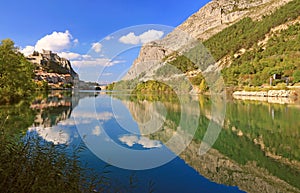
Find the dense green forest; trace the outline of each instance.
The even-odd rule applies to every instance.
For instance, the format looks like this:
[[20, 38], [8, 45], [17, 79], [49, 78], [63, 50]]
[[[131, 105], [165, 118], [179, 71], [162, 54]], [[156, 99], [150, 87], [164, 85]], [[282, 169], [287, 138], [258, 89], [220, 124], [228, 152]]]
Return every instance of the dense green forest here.
[[256, 46], [253, 50], [247, 51], [242, 55], [236, 58], [232, 57], [233, 61], [230, 67], [223, 69], [222, 73], [228, 85], [242, 85], [259, 86], [269, 82], [269, 78], [274, 74], [278, 74], [282, 77], [289, 77], [291, 82], [297, 83], [300, 79], [300, 63], [299, 59], [300, 55], [300, 24], [290, 26], [287, 30], [284, 30], [270, 38], [265, 47], [265, 49], [261, 46]]
[[5, 39], [1, 41], [0, 48], [0, 104], [11, 103], [17, 102], [23, 98], [31, 95], [32, 90], [34, 90], [34, 85], [35, 85], [33, 80], [34, 76], [34, 67], [31, 63], [27, 61], [23, 54], [18, 51], [18, 48], [15, 47], [13, 41], [9, 39]]

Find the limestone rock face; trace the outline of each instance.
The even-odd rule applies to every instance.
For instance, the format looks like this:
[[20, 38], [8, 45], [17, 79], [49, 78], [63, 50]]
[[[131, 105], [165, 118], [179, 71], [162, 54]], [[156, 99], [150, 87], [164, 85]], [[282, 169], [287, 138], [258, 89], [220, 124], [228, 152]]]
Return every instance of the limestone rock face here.
[[56, 73], [61, 74], [69, 74], [74, 78], [78, 76], [76, 72], [73, 69], [71, 65], [70, 61], [64, 58], [59, 57], [56, 53], [52, 53], [51, 51], [42, 50], [44, 51], [41, 53], [35, 51], [33, 54], [28, 56], [27, 59], [31, 62], [35, 64], [39, 70], [46, 72]]
[[136, 78], [142, 73], [149, 76], [153, 73], [153, 70], [163, 65], [162, 59], [169, 55], [175, 51], [182, 51], [180, 46], [185, 45], [192, 38], [195, 40], [205, 40], [245, 17], [250, 17], [253, 19], [259, 19], [264, 15], [270, 13], [279, 7], [292, 0], [212, 0], [180, 25], [176, 29], [161, 40], [156, 41], [146, 44], [142, 47], [139, 55], [128, 72], [123, 79], [126, 80], [130, 80]]
[[60, 57], [55, 53], [53, 53], [50, 51], [43, 50], [42, 54], [36, 51], [32, 54], [27, 57], [27, 59], [35, 65], [35, 81], [38, 82], [47, 82], [50, 87], [54, 89], [59, 89], [64, 88], [67, 84], [69, 88], [71, 84], [72, 85], [73, 85], [78, 82], [79, 78], [78, 75], [73, 69], [69, 60]]
[[[200, 39], [207, 39], [216, 33], [246, 16], [252, 17], [253, 19], [257, 19], [262, 15], [267, 13], [273, 10], [273, 9], [265, 5], [275, 3], [275, 0], [213, 0], [190, 17], [182, 24], [178, 28], [189, 33], [194, 37]], [[259, 12], [260, 14], [256, 14]]]
[[146, 45], [141, 48], [139, 56], [134, 62], [133, 65], [123, 79], [125, 80], [129, 80], [134, 78], [138, 75], [144, 72], [146, 72], [150, 73], [149, 70], [153, 70], [157, 66], [158, 66], [161, 60], [162, 59], [167, 55], [171, 53], [171, 52], [161, 47], [155, 42]]

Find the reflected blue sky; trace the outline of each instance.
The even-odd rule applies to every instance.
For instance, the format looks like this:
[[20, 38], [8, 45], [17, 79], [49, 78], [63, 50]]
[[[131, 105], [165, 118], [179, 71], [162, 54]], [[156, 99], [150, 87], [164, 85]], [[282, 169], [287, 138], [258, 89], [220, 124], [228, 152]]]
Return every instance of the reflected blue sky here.
[[[49, 129], [35, 128], [30, 129], [37, 133], [46, 140], [58, 144], [66, 144], [71, 148], [78, 147], [79, 143], [85, 146], [84, 151], [80, 153], [80, 160], [88, 166], [92, 168], [100, 175], [104, 167], [108, 165], [108, 161], [115, 160], [112, 163], [123, 165], [117, 162], [126, 162], [135, 165], [146, 166], [151, 162], [157, 162], [158, 167], [146, 170], [133, 170], [123, 169], [113, 166], [109, 167], [110, 172], [109, 177], [114, 180], [116, 184], [128, 184], [129, 177], [134, 175], [138, 185], [134, 192], [147, 192], [150, 182], [154, 182], [154, 190], [161, 193], [170, 192], [176, 193], [187, 192], [242, 192], [236, 187], [230, 187], [212, 182], [201, 175], [177, 156], [160, 141], [151, 139], [147, 136], [141, 136], [138, 126], [127, 107], [119, 100], [106, 95], [100, 95], [97, 97], [83, 98], [73, 110], [70, 118], [59, 122], [58, 124]], [[164, 164], [159, 165], [161, 157], [167, 157], [169, 160]], [[123, 119], [128, 121], [125, 126], [118, 123]], [[119, 111], [115, 113], [112, 106], [118, 107]], [[137, 151], [144, 154], [135, 154]], [[139, 158], [135, 155], [141, 155]], [[122, 126], [127, 127], [125, 130]]]

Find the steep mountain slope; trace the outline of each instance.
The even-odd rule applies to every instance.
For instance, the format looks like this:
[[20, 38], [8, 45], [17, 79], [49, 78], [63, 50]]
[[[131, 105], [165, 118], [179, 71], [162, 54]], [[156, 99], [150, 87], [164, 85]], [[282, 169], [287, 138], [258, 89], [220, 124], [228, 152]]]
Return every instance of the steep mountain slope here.
[[190, 17], [177, 28], [190, 34], [194, 37], [198, 39], [205, 40], [207, 39], [243, 18], [248, 17], [252, 18], [254, 20], [258, 20], [262, 16], [272, 12], [277, 8], [292, 0], [213, 0]]
[[282, 78], [280, 78], [271, 81], [273, 85], [282, 82], [295, 83], [299, 82], [299, 78], [295, 75], [300, 71], [300, 61], [299, 63], [300, 51], [299, 43], [300, 41], [300, 16], [296, 19], [271, 29], [271, 32], [267, 34], [265, 39], [254, 46], [240, 53], [237, 53], [231, 56], [231, 65], [222, 71], [224, 77], [228, 85], [260, 86], [264, 84], [269, 84], [269, 78], [275, 74]]
[[[211, 53], [216, 62], [215, 65], [211, 65], [207, 68], [200, 70], [211, 70], [209, 71], [219, 70], [231, 64], [233, 59], [232, 55], [241, 51], [244, 52], [259, 43], [273, 28], [296, 19], [300, 14], [299, 0], [229, 0], [213, 0], [189, 18], [168, 35], [164, 39], [146, 44], [141, 49], [139, 56], [135, 61], [123, 80], [131, 80], [137, 78], [140, 80], [146, 80], [155, 75], [155, 71], [163, 66], [167, 62], [172, 64], [177, 67], [181, 67], [189, 64], [184, 58], [178, 59], [179, 55], [188, 49], [181, 48], [190, 41], [196, 39], [202, 41], [206, 47]], [[200, 72], [199, 69], [189, 67], [187, 71], [182, 72], [191, 72], [187, 75], [197, 77]], [[197, 79], [195, 82], [198, 83]]]

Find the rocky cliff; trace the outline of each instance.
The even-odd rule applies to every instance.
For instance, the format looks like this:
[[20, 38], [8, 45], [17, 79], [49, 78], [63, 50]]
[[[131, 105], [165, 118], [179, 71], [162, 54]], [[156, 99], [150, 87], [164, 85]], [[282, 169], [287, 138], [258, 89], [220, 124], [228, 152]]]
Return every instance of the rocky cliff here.
[[78, 80], [78, 75], [73, 69], [69, 60], [60, 57], [55, 53], [50, 52], [52, 51], [47, 51], [43, 50], [42, 54], [36, 51], [32, 54], [27, 57], [27, 59], [31, 62], [36, 65], [35, 74], [35, 81], [46, 81], [53, 89], [53, 87], [58, 88], [68, 84], [74, 85], [74, 81]]
[[204, 40], [219, 32], [230, 25], [234, 24], [236, 22], [245, 17], [250, 17], [255, 20], [260, 19], [262, 16], [272, 12], [277, 8], [292, 0], [213, 0], [190, 17], [183, 23], [177, 28], [190, 34], [194, 37], [198, 39]]
[[277, 8], [287, 3], [292, 0], [213, 0], [203, 7], [175, 29], [174, 31], [167, 35], [164, 39], [152, 42], [147, 44], [142, 47], [139, 55], [128, 72], [123, 79], [126, 80], [130, 80], [137, 77], [141, 74], [151, 76], [153, 75], [153, 71], [163, 65], [163, 59], [167, 56], [174, 52], [181, 52], [181, 46], [182, 46], [192, 39], [201, 41], [209, 38], [231, 25], [246, 17], [251, 17], [252, 19], [259, 20], [262, 16], [273, 12]]

